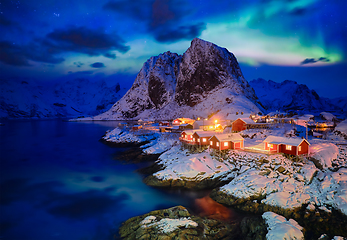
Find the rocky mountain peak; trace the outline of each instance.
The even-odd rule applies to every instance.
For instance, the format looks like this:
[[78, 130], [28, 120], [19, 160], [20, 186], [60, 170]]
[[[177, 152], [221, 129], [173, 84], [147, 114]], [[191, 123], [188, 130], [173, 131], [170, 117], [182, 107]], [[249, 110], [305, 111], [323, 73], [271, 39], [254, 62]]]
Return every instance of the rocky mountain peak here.
[[231, 52], [214, 44], [197, 38], [192, 40], [191, 45], [183, 55], [177, 82], [176, 93], [175, 99], [179, 105], [184, 105], [193, 106], [200, 102], [206, 93], [214, 89], [219, 86], [229, 86], [237, 93], [244, 93], [249, 98], [254, 100], [256, 98], [253, 90], [244, 78], [236, 58]]
[[[236, 103], [243, 108], [252, 109], [256, 112], [260, 111], [255, 102], [257, 98], [253, 90], [243, 76], [237, 60], [234, 55], [226, 49], [209, 42], [196, 38], [192, 40], [191, 45], [183, 55], [179, 55], [168, 51], [157, 56], [150, 58], [144, 63], [131, 88], [120, 101], [115, 104], [111, 110], [104, 114], [96, 117], [101, 119], [118, 118], [138, 118], [145, 116], [149, 116], [157, 118], [171, 118], [181, 114], [180, 110], [196, 107], [195, 112], [200, 115], [202, 111], [208, 111], [207, 115], [218, 111], [230, 104], [229, 108]], [[233, 102], [233, 97], [239, 98], [243, 100]], [[172, 111], [173, 107], [177, 110]], [[209, 108], [205, 108], [208, 104]]]

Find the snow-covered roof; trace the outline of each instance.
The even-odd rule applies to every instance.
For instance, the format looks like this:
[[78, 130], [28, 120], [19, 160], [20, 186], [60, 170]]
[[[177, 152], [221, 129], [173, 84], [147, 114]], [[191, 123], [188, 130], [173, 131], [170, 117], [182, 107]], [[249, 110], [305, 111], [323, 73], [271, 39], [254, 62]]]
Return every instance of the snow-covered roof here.
[[309, 145], [309, 143], [306, 139], [298, 138], [289, 138], [277, 136], [269, 136], [263, 141], [265, 142], [275, 144], [283, 144], [295, 146], [299, 146], [303, 141], [306, 141]]
[[248, 118], [237, 118], [243, 121], [247, 124], [255, 124], [255, 123], [252, 119]]
[[194, 133], [199, 131], [203, 131], [203, 129], [196, 129], [192, 130], [186, 130], [181, 133], [186, 133], [188, 135], [193, 135]]
[[185, 127], [189, 125], [192, 126], [191, 124], [186, 123], [184, 124], [180, 124], [179, 126]]
[[216, 137], [220, 142], [225, 141], [234, 141], [232, 142], [238, 141], [242, 141], [243, 139], [243, 137], [238, 133], [227, 133], [225, 134], [215, 134], [214, 137]]
[[199, 137], [209, 137], [215, 135], [215, 132], [213, 131], [196, 131], [196, 133], [198, 136]]

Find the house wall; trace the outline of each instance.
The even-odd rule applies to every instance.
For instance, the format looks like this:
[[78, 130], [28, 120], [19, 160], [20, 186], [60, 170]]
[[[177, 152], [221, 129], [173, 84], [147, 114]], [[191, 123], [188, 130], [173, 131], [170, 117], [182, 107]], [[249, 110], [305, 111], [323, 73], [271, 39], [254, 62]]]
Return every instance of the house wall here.
[[232, 124], [232, 131], [239, 131], [246, 130], [247, 126], [246, 128], [246, 123], [239, 119], [235, 120]]
[[[220, 143], [216, 137], [214, 136], [208, 140], [210, 148], [216, 149], [217, 150], [221, 149], [220, 146], [217, 146], [217, 141], [220, 145]], [[212, 141], [212, 145], [211, 146], [210, 141]]]
[[297, 147], [296, 146], [292, 146], [292, 150], [286, 150], [286, 145], [284, 144], [280, 144], [279, 147], [279, 152], [287, 154], [296, 155], [296, 151]]
[[239, 149], [243, 148], [243, 141], [239, 142], [232, 142], [232, 149]]
[[299, 156], [301, 154], [308, 154], [309, 150], [309, 144], [305, 141], [304, 141], [298, 146], [301, 146], [301, 151], [298, 151]]
[[[232, 149], [232, 142], [229, 141], [223, 141], [219, 144], [221, 144], [221, 150]], [[228, 144], [228, 146], [224, 146], [224, 143], [227, 142]]]
[[268, 147], [268, 142], [264, 142], [265, 146], [264, 147], [265, 150], [272, 151], [276, 151], [277, 153], [278, 149], [278, 145], [276, 144], [272, 144], [272, 147]]

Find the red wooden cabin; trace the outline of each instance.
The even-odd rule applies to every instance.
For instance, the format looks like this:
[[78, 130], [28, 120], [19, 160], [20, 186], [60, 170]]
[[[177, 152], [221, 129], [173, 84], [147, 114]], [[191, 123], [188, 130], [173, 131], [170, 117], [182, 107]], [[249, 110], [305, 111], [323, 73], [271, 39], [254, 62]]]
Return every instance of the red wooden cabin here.
[[209, 139], [209, 143], [210, 147], [217, 150], [236, 149], [242, 149], [244, 145], [244, 141], [243, 137], [240, 134], [236, 133], [229, 134], [231, 133], [227, 134], [217, 134], [213, 136]]
[[209, 144], [209, 138], [210, 138], [216, 133], [213, 131], [196, 131], [193, 135], [193, 142], [196, 142], [197, 145], [204, 146], [208, 146]]
[[170, 126], [170, 122], [166, 121], [160, 121], [159, 124], [159, 126]]
[[192, 145], [196, 145], [197, 143], [197, 141], [193, 141], [193, 134], [197, 131], [203, 131], [201, 130], [187, 130], [182, 132], [180, 138], [178, 139], [182, 142]]
[[309, 153], [309, 143], [306, 139], [298, 138], [288, 138], [276, 136], [268, 136], [264, 141], [264, 149], [269, 151], [272, 152], [283, 153], [298, 156], [296, 155], [307, 154]]
[[255, 123], [252, 119], [248, 118], [240, 118], [236, 119], [236, 120], [232, 122], [232, 131], [238, 131], [236, 132], [242, 131], [247, 129], [249, 125], [255, 124]]
[[135, 125], [132, 127], [132, 130], [135, 130], [133, 131], [137, 130], [142, 129], [142, 125]]

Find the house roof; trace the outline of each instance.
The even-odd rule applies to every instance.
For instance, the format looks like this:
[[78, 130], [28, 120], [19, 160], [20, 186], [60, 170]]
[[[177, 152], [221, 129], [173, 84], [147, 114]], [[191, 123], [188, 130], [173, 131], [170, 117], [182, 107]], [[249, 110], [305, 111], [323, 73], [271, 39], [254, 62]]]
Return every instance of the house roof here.
[[198, 136], [199, 137], [210, 137], [216, 134], [215, 133], [214, 131], [197, 131], [195, 132]]
[[197, 129], [193, 130], [186, 130], [181, 133], [186, 133], [188, 135], [193, 135], [195, 132], [200, 131], [204, 131], [201, 129]]
[[[252, 119], [248, 118], [237, 118], [243, 121], [247, 124], [255, 124], [255, 123]], [[235, 122], [237, 120], [236, 118]]]
[[223, 141], [231, 141], [235, 142], [242, 141], [243, 139], [243, 138], [240, 134], [236, 133], [227, 133], [225, 134], [215, 134], [214, 137], [216, 137], [220, 142]]
[[299, 146], [303, 141], [305, 141], [310, 145], [308, 141], [306, 139], [298, 138], [289, 138], [277, 136], [269, 136], [263, 141], [266, 142], [274, 144], [283, 144], [295, 146]]
[[185, 127], [189, 125], [192, 126], [192, 124], [188, 124], [187, 123], [183, 124], [178, 125], [184, 127]]

